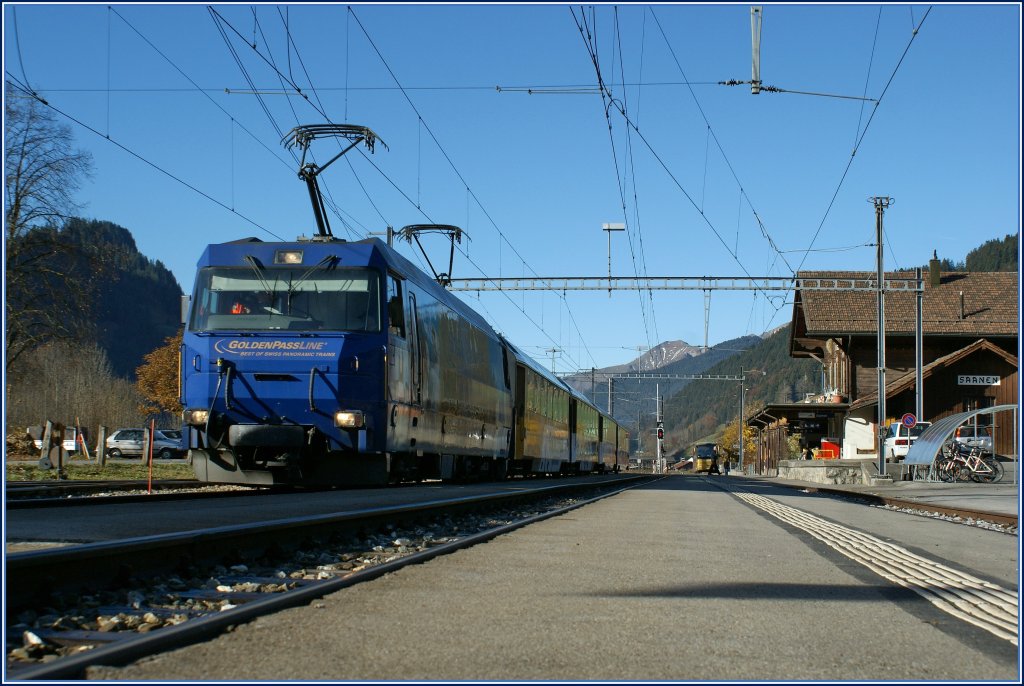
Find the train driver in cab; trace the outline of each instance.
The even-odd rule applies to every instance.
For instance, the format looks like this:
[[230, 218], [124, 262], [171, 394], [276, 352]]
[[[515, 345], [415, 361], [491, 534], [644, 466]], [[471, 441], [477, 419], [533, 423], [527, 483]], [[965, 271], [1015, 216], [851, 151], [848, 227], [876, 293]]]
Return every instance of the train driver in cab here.
[[230, 311], [231, 314], [249, 314], [257, 310], [258, 303], [254, 294], [246, 292], [242, 292], [237, 294], [233, 300]]

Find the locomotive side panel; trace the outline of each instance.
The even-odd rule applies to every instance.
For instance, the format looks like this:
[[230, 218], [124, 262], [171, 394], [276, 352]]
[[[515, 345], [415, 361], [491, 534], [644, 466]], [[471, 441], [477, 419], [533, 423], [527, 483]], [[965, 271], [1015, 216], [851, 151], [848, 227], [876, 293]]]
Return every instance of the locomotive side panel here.
[[435, 416], [433, 423], [438, 427], [431, 444], [435, 452], [493, 459], [505, 459], [507, 455], [512, 413], [512, 390], [504, 372], [501, 343], [498, 339], [439, 304], [423, 310], [424, 329], [432, 332], [426, 350], [426, 367], [432, 371], [427, 375], [426, 405]]

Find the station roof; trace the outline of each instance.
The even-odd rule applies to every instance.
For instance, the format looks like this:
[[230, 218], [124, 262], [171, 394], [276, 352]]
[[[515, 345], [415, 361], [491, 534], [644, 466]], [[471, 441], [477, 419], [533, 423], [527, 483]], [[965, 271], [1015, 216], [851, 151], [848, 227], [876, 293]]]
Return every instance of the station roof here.
[[787, 424], [794, 423], [803, 419], [826, 419], [838, 415], [844, 415], [850, 406], [848, 403], [778, 403], [776, 404], [767, 404], [762, 408], [748, 415], [746, 419], [747, 424], [756, 420], [770, 424], [785, 419]]
[[[1018, 300], [1019, 278], [1017, 272], [942, 272], [938, 286], [930, 286], [926, 271], [922, 323], [924, 336], [1001, 337], [1017, 338], [1019, 329]], [[805, 357], [820, 350], [822, 341], [834, 337], [877, 335], [877, 295], [870, 291], [797, 290], [794, 299], [793, 322], [790, 337], [790, 351], [792, 356]], [[887, 291], [885, 299], [885, 326], [887, 336], [913, 336], [916, 322], [916, 293], [912, 291]], [[798, 272], [800, 279], [873, 279], [875, 272], [829, 271]], [[906, 272], [887, 272], [885, 279], [906, 279], [913, 277]]]

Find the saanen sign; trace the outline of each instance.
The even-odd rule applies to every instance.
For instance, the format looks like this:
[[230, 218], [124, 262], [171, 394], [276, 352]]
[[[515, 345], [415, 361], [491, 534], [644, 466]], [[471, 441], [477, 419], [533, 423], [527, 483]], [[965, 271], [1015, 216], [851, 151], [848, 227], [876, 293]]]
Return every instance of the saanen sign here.
[[988, 375], [978, 374], [974, 375], [966, 374], [958, 375], [958, 385], [981, 386], [996, 386], [1000, 385], [1000, 375]]

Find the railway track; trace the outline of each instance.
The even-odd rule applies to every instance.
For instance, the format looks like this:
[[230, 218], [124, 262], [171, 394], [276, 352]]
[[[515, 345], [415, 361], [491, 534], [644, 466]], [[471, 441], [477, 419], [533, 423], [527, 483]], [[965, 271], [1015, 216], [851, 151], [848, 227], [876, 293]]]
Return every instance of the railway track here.
[[258, 616], [305, 603], [342, 588], [482, 542], [535, 521], [559, 514], [651, 480], [648, 476], [629, 476], [602, 482], [576, 481], [484, 496], [461, 497], [423, 504], [300, 518], [12, 554], [7, 557], [7, 635], [21, 645], [7, 646], [9, 676], [16, 679], [79, 679], [90, 665], [121, 665], [144, 656], [199, 641]]
[[862, 493], [846, 490], [824, 487], [819, 487], [802, 485], [798, 488], [807, 492], [841, 496], [880, 506], [887, 506], [905, 510], [910, 510], [926, 514], [937, 514], [966, 520], [985, 521], [1003, 526], [1017, 528], [1019, 518], [1015, 515], [1000, 514], [959, 507], [945, 506], [870, 493]]
[[267, 493], [276, 490], [269, 487], [259, 487], [207, 484], [194, 479], [152, 480], [140, 480], [82, 481], [8, 481], [5, 490], [7, 509], [14, 509], [63, 506], [68, 505], [99, 504], [109, 502], [109, 498], [117, 498], [119, 502], [139, 502], [149, 500], [174, 500], [210, 496], [250, 495], [256, 493]]

